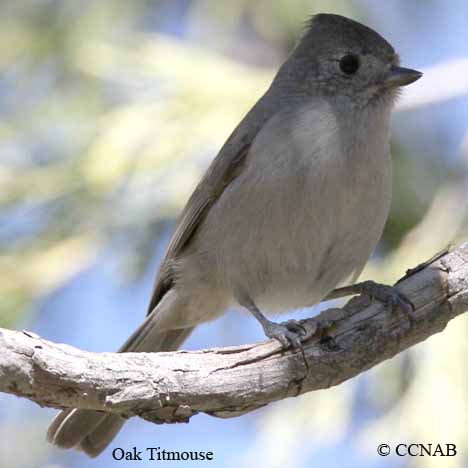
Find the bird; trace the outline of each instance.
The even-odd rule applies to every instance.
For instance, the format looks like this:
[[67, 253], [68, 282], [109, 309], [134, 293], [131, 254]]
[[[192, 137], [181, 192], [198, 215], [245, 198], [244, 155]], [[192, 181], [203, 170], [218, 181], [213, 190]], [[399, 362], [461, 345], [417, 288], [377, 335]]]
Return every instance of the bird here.
[[[392, 45], [374, 30], [354, 20], [334, 14], [320, 13], [308, 20], [303, 34], [263, 95], [233, 131], [194, 190], [181, 214], [158, 272], [145, 320], [120, 348], [118, 352], [157, 352], [178, 350], [198, 324], [215, 319], [232, 306], [245, 308], [258, 320], [267, 337], [278, 340], [283, 348], [301, 346], [304, 336], [303, 326], [297, 321], [275, 322], [264, 315], [312, 306], [332, 295], [363, 293], [408, 310], [408, 300], [392, 287], [369, 282], [354, 284], [381, 237], [391, 204], [392, 166], [390, 151], [390, 116], [400, 88], [420, 79], [422, 72], [400, 66], [400, 59]], [[92, 457], [98, 456], [111, 442], [126, 421], [121, 415], [82, 409], [65, 409], [51, 422], [47, 436], [50, 442], [62, 448], [77, 448]]]

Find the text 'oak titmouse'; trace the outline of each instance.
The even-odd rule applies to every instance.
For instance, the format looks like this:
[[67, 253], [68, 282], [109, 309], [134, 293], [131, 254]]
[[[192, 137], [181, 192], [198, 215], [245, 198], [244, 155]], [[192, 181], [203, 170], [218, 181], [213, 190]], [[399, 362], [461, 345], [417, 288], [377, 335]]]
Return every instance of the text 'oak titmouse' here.
[[[258, 319], [268, 337], [276, 338], [285, 346], [299, 346], [302, 336], [300, 323], [293, 321], [278, 324], [267, 319], [264, 314], [308, 306], [318, 303], [338, 286], [354, 280], [360, 273], [380, 238], [389, 210], [391, 198], [391, 162], [389, 148], [390, 115], [399, 87], [413, 82], [422, 76], [420, 72], [400, 67], [398, 55], [390, 44], [372, 29], [344, 17], [321, 13], [311, 19], [303, 36], [275, 77], [271, 86], [236, 128], [212, 163], [183, 210], [159, 271], [146, 319], [121, 348], [120, 352], [151, 352], [176, 350], [198, 324], [218, 317], [234, 304], [245, 307]], [[118, 415], [76, 409], [62, 411], [52, 422], [48, 432], [48, 439], [58, 446], [78, 448], [95, 457], [110, 443], [126, 420]], [[367, 283], [344, 288], [345, 292], [365, 292], [383, 299], [389, 298], [404, 307], [406, 301], [390, 288]]]

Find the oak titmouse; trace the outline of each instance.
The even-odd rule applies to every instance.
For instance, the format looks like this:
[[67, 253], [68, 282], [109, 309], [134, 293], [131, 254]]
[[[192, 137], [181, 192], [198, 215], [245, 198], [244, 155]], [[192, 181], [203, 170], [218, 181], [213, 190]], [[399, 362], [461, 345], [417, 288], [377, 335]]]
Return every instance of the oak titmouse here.
[[[379, 240], [389, 211], [391, 196], [391, 162], [389, 150], [389, 121], [398, 88], [421, 78], [421, 72], [400, 67], [398, 55], [390, 44], [372, 29], [344, 17], [320, 13], [311, 19], [303, 36], [275, 77], [271, 86], [233, 132], [194, 191], [182, 213], [159, 271], [146, 319], [119, 351], [151, 352], [176, 350], [198, 324], [218, 317], [232, 305], [244, 306], [259, 320], [267, 336], [278, 339], [284, 346], [299, 346], [302, 338], [301, 325], [295, 321], [275, 324], [263, 314], [308, 306], [318, 303], [338, 286], [354, 280], [360, 273]], [[48, 432], [49, 440], [61, 447], [76, 447], [96, 457], [111, 441], [126, 420], [117, 415], [100, 413], [89, 410], [64, 410], [53, 420]], [[342, 292], [365, 292], [384, 300], [390, 299], [405, 308], [405, 300], [391, 288], [368, 283], [343, 288]]]

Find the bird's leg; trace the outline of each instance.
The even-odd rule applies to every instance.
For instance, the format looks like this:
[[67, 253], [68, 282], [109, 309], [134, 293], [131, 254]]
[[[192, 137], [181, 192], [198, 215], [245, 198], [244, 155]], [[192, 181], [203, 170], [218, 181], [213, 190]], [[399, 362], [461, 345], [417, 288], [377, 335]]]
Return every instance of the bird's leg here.
[[377, 283], [373, 281], [364, 281], [364, 282], [344, 287], [338, 288], [329, 293], [324, 300], [329, 300], [356, 294], [363, 294], [380, 301], [393, 309], [397, 307], [411, 318], [415, 308], [413, 304], [404, 294], [400, 292], [394, 287]]
[[290, 320], [280, 323], [276, 323], [268, 319], [259, 309], [250, 298], [246, 298], [244, 294], [241, 303], [241, 305], [248, 309], [261, 325], [267, 337], [278, 340], [285, 349], [292, 345], [293, 348], [301, 348], [302, 346], [301, 342], [307, 337], [308, 333], [304, 326], [297, 320]]

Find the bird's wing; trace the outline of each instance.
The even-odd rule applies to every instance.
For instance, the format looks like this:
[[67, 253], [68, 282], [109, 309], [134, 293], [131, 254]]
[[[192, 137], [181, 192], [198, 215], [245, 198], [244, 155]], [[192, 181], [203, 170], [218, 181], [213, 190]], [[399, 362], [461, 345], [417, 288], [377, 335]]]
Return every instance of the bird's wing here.
[[264, 124], [274, 113], [268, 109], [272, 108], [263, 104], [263, 98], [253, 108], [234, 131], [211, 164], [204, 176], [192, 194], [181, 214], [158, 273], [148, 309], [148, 314], [152, 312], [161, 299], [173, 284], [173, 274], [171, 270], [171, 261], [179, 255], [190, 242], [199, 226], [203, 221], [207, 213], [229, 184], [241, 173], [252, 142]]

